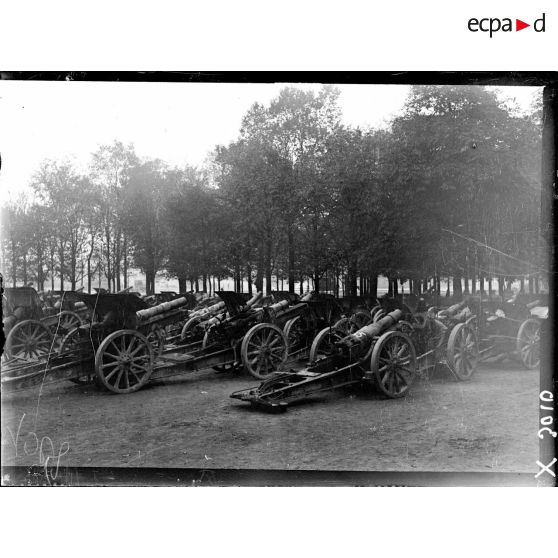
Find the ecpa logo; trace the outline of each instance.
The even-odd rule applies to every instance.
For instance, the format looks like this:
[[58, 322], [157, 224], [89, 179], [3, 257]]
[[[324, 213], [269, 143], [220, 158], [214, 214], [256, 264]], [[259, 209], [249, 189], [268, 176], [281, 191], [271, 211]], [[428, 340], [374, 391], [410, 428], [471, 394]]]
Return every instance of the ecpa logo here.
[[[488, 32], [491, 39], [495, 32], [513, 32], [514, 30], [511, 18], [484, 18], [480, 19], [476, 18], [471, 18], [468, 22], [468, 29], [472, 32]], [[545, 32], [545, 13], [543, 13], [541, 17], [535, 20], [532, 26], [535, 32]], [[525, 22], [519, 19], [515, 19], [515, 32], [531, 27], [531, 24]]]

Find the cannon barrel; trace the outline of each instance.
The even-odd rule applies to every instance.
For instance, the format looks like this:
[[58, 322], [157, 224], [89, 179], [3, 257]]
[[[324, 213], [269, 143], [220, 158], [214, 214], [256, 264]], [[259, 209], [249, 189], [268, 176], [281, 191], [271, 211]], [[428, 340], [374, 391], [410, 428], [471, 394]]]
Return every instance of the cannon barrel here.
[[226, 309], [226, 304], [222, 301], [221, 301], [213, 305], [193, 312], [189, 317], [202, 317], [208, 315], [214, 314]]
[[272, 312], [276, 315], [280, 312], [285, 309], [289, 306], [289, 302], [287, 300], [283, 300], [276, 303], [272, 304], [267, 307], [267, 311], [268, 310]]
[[188, 299], [184, 297], [181, 297], [172, 301], [163, 303], [146, 309], [137, 311], [136, 316], [139, 322], [143, 322], [156, 316], [162, 315], [186, 305], [189, 303]]
[[398, 309], [391, 312], [379, 320], [360, 329], [356, 332], [342, 339], [339, 343], [344, 346], [351, 347], [356, 345], [369, 346], [374, 337], [381, 335], [386, 330], [400, 320], [402, 316], [402, 311]]
[[247, 301], [246, 305], [247, 307], [251, 307], [258, 303], [263, 297], [263, 292], [260, 291], [255, 294], [252, 298]]
[[461, 302], [453, 305], [440, 312], [440, 315], [448, 317], [451, 317], [458, 312], [464, 308], [468, 303], [465, 299]]
[[305, 303], [298, 303], [290, 307], [287, 300], [282, 302], [287, 302], [287, 304], [276, 311], [275, 316], [277, 319], [286, 320], [294, 318], [301, 315], [308, 309], [308, 305]]

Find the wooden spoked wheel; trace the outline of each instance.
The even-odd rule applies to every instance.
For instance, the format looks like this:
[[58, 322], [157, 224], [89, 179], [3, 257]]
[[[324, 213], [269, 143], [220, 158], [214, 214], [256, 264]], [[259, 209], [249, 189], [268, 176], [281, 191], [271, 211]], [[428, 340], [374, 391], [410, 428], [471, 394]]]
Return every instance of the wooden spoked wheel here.
[[58, 318], [57, 322], [53, 325], [55, 335], [65, 335], [81, 325], [83, 323], [79, 315], [72, 311], [68, 311], [66, 310], [59, 313], [56, 317]]
[[288, 353], [292, 354], [305, 348], [304, 346], [307, 332], [304, 326], [305, 326], [304, 321], [301, 316], [297, 316], [287, 321], [283, 329], [283, 331], [287, 340], [288, 349]]
[[93, 343], [90, 337], [90, 330], [78, 327], [72, 330], [63, 338], [58, 351], [60, 356], [71, 358], [80, 366], [80, 373], [79, 377], [69, 379], [74, 383], [81, 385], [91, 384], [95, 378], [95, 373], [93, 367]]
[[95, 358], [95, 370], [98, 381], [109, 390], [115, 393], [130, 393], [138, 390], [148, 382], [153, 370], [153, 348], [145, 336], [134, 330], [119, 330], [106, 337], [97, 350]]
[[352, 324], [349, 318], [346, 317], [339, 320], [333, 325], [333, 329], [338, 330], [336, 331], [342, 332], [346, 335], [348, 335], [353, 332], [351, 330]]
[[451, 371], [458, 380], [465, 381], [470, 379], [474, 373], [477, 367], [479, 356], [477, 341], [474, 329], [469, 324], [461, 323], [455, 326], [450, 333], [447, 346], [447, 359], [448, 365]]
[[31, 361], [40, 359], [49, 354], [53, 345], [53, 336], [49, 328], [41, 322], [36, 320], [25, 320], [17, 323], [10, 331], [6, 339], [5, 346], [5, 355], [7, 360], [14, 359]]
[[241, 355], [243, 364], [246, 370], [253, 376], [259, 379], [268, 379], [284, 363], [287, 358], [288, 352], [287, 340], [282, 330], [278, 327], [272, 324], [264, 324], [254, 325], [246, 334], [243, 339], [241, 346]]
[[521, 325], [518, 332], [516, 343], [517, 352], [524, 366], [529, 369], [533, 369], [539, 366], [540, 362], [540, 322], [535, 319], [531, 318], [524, 321]]
[[369, 312], [363, 310], [359, 310], [354, 313], [350, 318], [352, 324], [356, 331], [369, 324], [372, 318]]
[[202, 320], [198, 317], [194, 317], [187, 320], [182, 329], [181, 334], [181, 340], [192, 339], [197, 338], [202, 339], [204, 335], [205, 331]]
[[325, 328], [318, 333], [314, 339], [310, 349], [309, 360], [312, 364], [313, 363], [320, 359], [331, 355], [334, 351], [335, 343], [339, 341], [349, 334], [342, 329], [338, 329], [336, 326]]
[[371, 368], [378, 386], [383, 393], [390, 398], [398, 398], [405, 395], [416, 378], [416, 356], [414, 346], [408, 335], [398, 331], [388, 331], [381, 336], [374, 345], [371, 357]]

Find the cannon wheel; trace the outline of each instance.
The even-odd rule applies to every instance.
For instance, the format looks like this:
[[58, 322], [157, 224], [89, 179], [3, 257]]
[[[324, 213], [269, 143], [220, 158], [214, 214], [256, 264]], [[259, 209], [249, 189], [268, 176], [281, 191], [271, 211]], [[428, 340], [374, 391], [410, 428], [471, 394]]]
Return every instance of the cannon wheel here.
[[83, 323], [79, 315], [72, 311], [64, 310], [57, 315], [58, 321], [53, 325], [54, 331], [54, 335], [57, 335], [59, 330], [64, 334], [66, 334], [74, 329], [78, 327]]
[[349, 318], [346, 317], [339, 320], [333, 325], [333, 329], [342, 332], [346, 335], [348, 335], [354, 331], [351, 331], [352, 324]]
[[246, 370], [253, 376], [259, 379], [267, 379], [284, 363], [287, 358], [288, 352], [287, 340], [282, 330], [278, 327], [272, 324], [261, 323], [254, 326], [247, 332], [243, 339], [241, 346], [241, 355], [243, 364]]
[[350, 318], [351, 323], [354, 324], [355, 331], [357, 331], [371, 322], [372, 318], [369, 312], [361, 310], [357, 310]]
[[540, 322], [533, 318], [529, 318], [522, 323], [518, 331], [516, 343], [517, 352], [524, 366], [529, 369], [533, 369], [540, 365]]
[[411, 339], [408, 335], [398, 331], [389, 331], [380, 336], [374, 345], [371, 357], [371, 368], [379, 388], [385, 395], [391, 398], [398, 398], [406, 395], [416, 376], [416, 358], [415, 349]]
[[334, 343], [344, 338], [347, 334], [343, 329], [337, 328], [337, 324], [334, 326], [325, 328], [318, 333], [314, 339], [310, 349], [309, 360], [312, 364], [315, 362], [321, 357], [331, 356]]
[[181, 334], [181, 340], [184, 340], [189, 334], [193, 334], [198, 328], [200, 329], [199, 333], [201, 334], [203, 330], [202, 321], [199, 317], [193, 317], [186, 321], [182, 329]]
[[25, 320], [15, 324], [7, 336], [4, 349], [7, 360], [15, 358], [22, 360], [28, 360], [39, 359], [49, 353], [53, 345], [54, 337], [49, 328], [41, 322], [36, 320]]
[[77, 326], [67, 334], [63, 339], [59, 348], [59, 355], [72, 357], [79, 362], [82, 374], [76, 378], [70, 378], [70, 381], [79, 385], [86, 385], [91, 383], [95, 380], [95, 375], [93, 370], [85, 364], [86, 356], [84, 353], [84, 349], [83, 336], [89, 334], [89, 331], [85, 331]]
[[98, 381], [109, 390], [115, 393], [130, 393], [138, 390], [148, 382], [153, 370], [153, 349], [147, 338], [142, 334], [134, 330], [118, 330], [105, 338], [97, 350], [95, 357], [95, 369]]
[[459, 323], [452, 330], [449, 337], [447, 347], [447, 361], [450, 369], [457, 379], [463, 381], [469, 380], [476, 370], [479, 356], [476, 336], [474, 330], [471, 326], [464, 323]]
[[303, 348], [302, 345], [304, 342], [306, 336], [306, 332], [303, 321], [302, 316], [297, 316], [287, 321], [283, 329], [284, 334], [287, 341], [289, 355]]

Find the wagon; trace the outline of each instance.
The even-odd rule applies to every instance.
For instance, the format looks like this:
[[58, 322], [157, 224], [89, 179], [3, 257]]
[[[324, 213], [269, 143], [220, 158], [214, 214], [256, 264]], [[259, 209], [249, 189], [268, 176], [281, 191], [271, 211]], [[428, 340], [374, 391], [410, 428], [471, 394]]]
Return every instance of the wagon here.
[[264, 410], [273, 411], [283, 410], [292, 402], [305, 399], [313, 395], [347, 386], [373, 384], [388, 398], [397, 398], [405, 396], [418, 375], [429, 371], [439, 365], [446, 365], [458, 380], [469, 380], [476, 370], [478, 354], [474, 329], [469, 325], [461, 322], [449, 330], [439, 321], [426, 314], [415, 317], [412, 321], [402, 320], [403, 314], [402, 310], [394, 310], [377, 321], [362, 328], [353, 334], [345, 335], [334, 328], [326, 328], [317, 335], [312, 345], [309, 366], [299, 371], [291, 371], [277, 374], [256, 387], [234, 392], [230, 397], [250, 403]]

